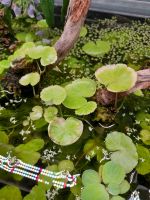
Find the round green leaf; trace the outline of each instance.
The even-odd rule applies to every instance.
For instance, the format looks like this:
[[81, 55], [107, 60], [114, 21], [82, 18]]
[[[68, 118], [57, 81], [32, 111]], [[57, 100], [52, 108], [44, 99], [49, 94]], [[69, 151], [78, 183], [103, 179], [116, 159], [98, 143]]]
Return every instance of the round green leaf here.
[[75, 96], [87, 97], [91, 97], [95, 94], [96, 90], [96, 82], [91, 79], [87, 78], [82, 78], [84, 79], [78, 79], [74, 81], [70, 84], [65, 87], [66, 90], [68, 95]]
[[4, 131], [0, 131], [0, 143], [7, 144], [8, 144], [9, 140], [8, 136]]
[[87, 115], [92, 113], [96, 110], [97, 106], [97, 104], [96, 103], [91, 101], [92, 102], [88, 102], [85, 104], [80, 108], [75, 111], [76, 115]]
[[45, 19], [41, 20], [40, 19], [37, 23], [37, 26], [40, 28], [48, 28], [48, 25]]
[[104, 186], [105, 185], [99, 184], [95, 184], [91, 185], [92, 184], [85, 186], [82, 191], [81, 194], [81, 199], [84, 200], [109, 200], [109, 195], [106, 190]]
[[136, 168], [137, 172], [142, 175], [145, 175], [150, 173], [150, 150], [140, 145], [137, 145], [137, 149], [139, 158], [139, 162]]
[[112, 153], [111, 154], [111, 159], [114, 163], [118, 164], [124, 168], [125, 172], [128, 173], [132, 171], [136, 166], [138, 162], [138, 157], [135, 145], [134, 144], [131, 139], [131, 138], [120, 132], [113, 132], [109, 134], [108, 135], [105, 142], [106, 146], [109, 151], [114, 152]]
[[82, 182], [84, 186], [88, 186], [90, 184], [99, 184], [100, 182], [100, 178], [98, 172], [97, 172], [94, 170], [89, 169], [89, 170], [84, 171], [82, 177]]
[[41, 118], [43, 113], [43, 110], [41, 106], [36, 106], [32, 108], [33, 113], [32, 111], [30, 114], [30, 119], [34, 121], [35, 121]]
[[42, 188], [42, 187], [35, 185], [37, 186], [34, 186], [29, 194], [25, 196], [23, 200], [46, 200], [47, 199], [45, 194], [45, 190], [43, 189]]
[[33, 59], [37, 59], [41, 58], [41, 53], [43, 52], [44, 48], [44, 46], [40, 45], [38, 46], [36, 46], [30, 49], [29, 53], [28, 51], [28, 56]]
[[109, 193], [109, 194], [113, 195], [117, 195], [120, 194], [120, 189], [119, 185], [113, 184], [112, 183], [108, 185], [107, 189]]
[[64, 101], [66, 97], [66, 93], [65, 89], [58, 85], [53, 85], [55, 86], [50, 86], [46, 88], [43, 89], [40, 95], [41, 99], [50, 105], [59, 105]]
[[8, 60], [3, 60], [1, 61], [0, 62], [0, 74], [2, 74], [4, 70], [9, 68], [10, 66], [10, 61]]
[[58, 111], [56, 107], [49, 107], [47, 108], [46, 108], [44, 112], [44, 116], [45, 120], [49, 123], [53, 120], [54, 120], [57, 115]]
[[130, 187], [130, 185], [128, 181], [124, 180], [123, 181], [119, 186], [120, 188], [120, 193], [118, 194], [124, 194], [129, 191]]
[[6, 186], [1, 189], [0, 190], [0, 199], [3, 200], [22, 200], [22, 196], [20, 190], [19, 191], [18, 187], [14, 186], [8, 186], [10, 185]]
[[118, 64], [116, 65], [112, 65], [104, 66], [98, 69], [95, 73], [95, 75], [97, 79], [101, 84], [105, 85], [109, 91], [114, 92], [122, 92], [127, 91], [132, 88], [135, 84], [137, 80], [137, 73], [131, 68], [127, 67], [127, 65], [123, 64]]
[[72, 161], [68, 160], [61, 160], [63, 161], [59, 162], [58, 167], [59, 171], [69, 171], [70, 172], [74, 170], [74, 165]]
[[125, 171], [120, 165], [113, 162], [114, 161], [110, 161], [108, 162], [103, 166], [102, 171], [102, 178], [104, 183], [107, 184], [114, 184], [118, 185], [124, 180], [125, 176]]
[[88, 32], [86, 27], [82, 27], [80, 33], [80, 37], [85, 37], [87, 35], [87, 31]]
[[136, 120], [140, 122], [140, 125], [142, 128], [150, 131], [150, 114], [148, 113], [143, 112], [139, 112], [136, 116]]
[[66, 119], [62, 118], [58, 118], [52, 122], [51, 123], [48, 128], [48, 132], [49, 136], [52, 140], [55, 143], [59, 145], [65, 146], [70, 145], [74, 143], [79, 139], [82, 134], [83, 130], [83, 125], [82, 121], [79, 120], [72, 117]]
[[125, 200], [123, 197], [119, 196], [115, 196], [110, 199], [112, 200]]
[[72, 95], [67, 95], [67, 96], [63, 103], [64, 106], [70, 109], [78, 109], [84, 106], [87, 102], [87, 100], [83, 97], [73, 95], [71, 96]]
[[90, 41], [83, 46], [82, 48], [85, 53], [92, 56], [100, 56], [105, 54], [109, 52], [110, 50], [110, 43], [106, 41], [97, 40], [96, 42]]
[[20, 84], [24, 86], [26, 86], [30, 84], [31, 86], [35, 86], [40, 80], [40, 76], [39, 73], [35, 72], [34, 72], [27, 74], [22, 77], [19, 81]]
[[142, 140], [144, 144], [149, 145], [150, 145], [150, 130], [141, 130], [140, 133], [141, 140]]
[[46, 46], [48, 47], [44, 47], [44, 48], [41, 55], [41, 65], [44, 66], [45, 66], [55, 63], [57, 59], [57, 53], [54, 47], [52, 47]]

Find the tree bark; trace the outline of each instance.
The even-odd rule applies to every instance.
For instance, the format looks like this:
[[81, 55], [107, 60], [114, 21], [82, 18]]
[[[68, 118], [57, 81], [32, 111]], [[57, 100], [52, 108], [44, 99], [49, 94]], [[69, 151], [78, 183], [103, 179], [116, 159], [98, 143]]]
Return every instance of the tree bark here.
[[[137, 72], [137, 74], [138, 78], [136, 83], [135, 86], [128, 91], [124, 92], [118, 93], [117, 94], [118, 99], [120, 99], [126, 96], [127, 96], [132, 93], [136, 92], [138, 90], [146, 89], [150, 88], [150, 69], [144, 69], [146, 70], [141, 70]], [[106, 89], [99, 89], [96, 93], [96, 99], [97, 103], [99, 103], [103, 105], [109, 105], [114, 103], [116, 98], [116, 93], [111, 92]]]
[[79, 36], [80, 32], [81, 29], [84, 23], [91, 1], [92, 0], [70, 0], [69, 6], [68, 9], [67, 20], [65, 25], [64, 30], [60, 38], [56, 43], [54, 46], [57, 52], [58, 58], [56, 63], [58, 63], [62, 60], [64, 59], [64, 58], [73, 47]]

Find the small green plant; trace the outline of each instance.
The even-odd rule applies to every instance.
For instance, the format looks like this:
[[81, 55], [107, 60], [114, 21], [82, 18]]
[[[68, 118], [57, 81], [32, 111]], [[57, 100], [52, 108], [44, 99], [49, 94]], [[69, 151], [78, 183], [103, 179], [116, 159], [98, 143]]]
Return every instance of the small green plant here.
[[99, 68], [95, 73], [95, 75], [97, 79], [101, 84], [105, 85], [105, 86], [109, 91], [114, 92], [123, 92], [128, 90], [132, 88], [135, 84], [137, 80], [137, 73], [132, 69], [123, 64], [118, 64], [116, 65], [110, 65]]

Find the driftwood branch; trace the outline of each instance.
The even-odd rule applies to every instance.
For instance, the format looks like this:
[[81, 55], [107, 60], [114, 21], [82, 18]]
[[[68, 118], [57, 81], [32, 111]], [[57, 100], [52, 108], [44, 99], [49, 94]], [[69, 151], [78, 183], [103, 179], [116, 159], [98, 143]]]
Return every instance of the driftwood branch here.
[[68, 8], [67, 20], [65, 25], [64, 30], [60, 38], [56, 43], [54, 46], [57, 52], [58, 58], [57, 63], [59, 63], [68, 53], [71, 50], [78, 38], [80, 33], [80, 31], [84, 23], [91, 1], [92, 0], [70, 0], [70, 2]]
[[[128, 95], [137, 91], [138, 90], [146, 89], [150, 88], [150, 69], [144, 69], [146, 70], [141, 70], [137, 72], [138, 78], [136, 83], [134, 87], [128, 91], [120, 93], [118, 93], [118, 99], [120, 99]], [[114, 103], [116, 98], [116, 93], [110, 92], [106, 89], [99, 89], [96, 94], [96, 101], [101, 104], [104, 105], [108, 105]]]

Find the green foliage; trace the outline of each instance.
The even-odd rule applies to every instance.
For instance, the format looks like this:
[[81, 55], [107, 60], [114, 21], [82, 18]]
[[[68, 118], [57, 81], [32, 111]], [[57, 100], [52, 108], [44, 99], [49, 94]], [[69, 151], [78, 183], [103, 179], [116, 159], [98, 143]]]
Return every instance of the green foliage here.
[[24, 86], [26, 86], [30, 84], [32, 86], [34, 86], [39, 83], [40, 79], [40, 74], [36, 72], [32, 72], [32, 73], [27, 74], [22, 77], [19, 81], [20, 84]]
[[48, 128], [48, 132], [49, 136], [53, 142], [59, 145], [64, 146], [70, 145], [74, 143], [79, 139], [82, 134], [83, 130], [83, 125], [82, 121], [81, 121], [77, 119], [72, 117], [66, 119], [62, 118], [57, 118], [56, 120], [52, 121]]
[[64, 106], [71, 109], [76, 109], [75, 113], [78, 115], [87, 115], [95, 111], [95, 110], [97, 106], [95, 102], [87, 102], [86, 98], [91, 97], [95, 94], [96, 90], [96, 83], [92, 79], [84, 78], [82, 79], [78, 79], [69, 84], [65, 87], [67, 94], [67, 96], [64, 102], [63, 103]]
[[7, 144], [9, 143], [9, 139], [7, 135], [4, 131], [0, 131], [0, 143]]
[[19, 33], [17, 33], [16, 36], [15, 36], [18, 41], [23, 42], [33, 42], [35, 39], [35, 35], [33, 33], [21, 32]]
[[9, 68], [10, 66], [10, 62], [7, 60], [3, 60], [1, 61], [0, 62], [0, 74], [2, 74], [4, 70]]
[[126, 200], [120, 196], [115, 196], [110, 199], [112, 200]]
[[69, 160], [63, 160], [59, 162], [58, 166], [58, 170], [61, 171], [69, 171], [69, 172], [73, 171], [75, 167], [74, 166], [73, 162]]
[[138, 172], [138, 173], [143, 175], [148, 174], [150, 173], [150, 153], [149, 149], [146, 148], [140, 145], [137, 145], [137, 150], [139, 158], [139, 162], [136, 168], [136, 169]]
[[0, 189], [0, 199], [3, 200], [15, 200], [13, 199], [18, 200], [22, 200], [22, 198], [20, 190], [15, 186], [6, 186]]
[[30, 119], [33, 121], [35, 121], [41, 118], [43, 113], [43, 110], [41, 106], [36, 106], [32, 108], [32, 112], [30, 114]]
[[142, 140], [144, 144], [149, 145], [150, 145], [150, 130], [141, 130], [140, 134], [141, 140]]
[[113, 132], [109, 134], [108, 135], [106, 138], [106, 142], [105, 140], [106, 147], [108, 150], [113, 152], [111, 155], [111, 160], [115, 163], [120, 165], [125, 171], [127, 173], [131, 172], [136, 166], [138, 162], [138, 157], [136, 148], [134, 144], [130, 138], [124, 134], [120, 132]]
[[89, 102], [88, 102], [81, 107], [75, 111], [76, 116], [77, 115], [82, 115], [80, 116], [84, 115], [87, 115], [94, 112], [96, 110], [97, 106], [97, 104], [95, 102], [91, 101]]
[[104, 84], [107, 89], [112, 92], [123, 92], [128, 90], [132, 88], [135, 84], [137, 80], [137, 73], [132, 69], [123, 64], [119, 64], [115, 65], [110, 65], [99, 68], [96, 72], [95, 75], [98, 81], [102, 84]]
[[44, 116], [45, 120], [49, 123], [56, 118], [58, 111], [59, 110], [55, 107], [51, 107], [53, 106], [46, 108], [44, 111]]
[[90, 41], [83, 46], [82, 48], [85, 53], [92, 56], [98, 56], [103, 55], [109, 52], [110, 50], [110, 43], [105, 41], [98, 40], [94, 43], [93, 41]]
[[58, 85], [53, 85], [55, 86], [50, 86], [46, 88], [44, 88], [41, 92], [40, 96], [43, 101], [44, 101], [49, 105], [59, 105], [64, 101], [66, 97], [66, 93], [65, 89]]
[[36, 164], [40, 157], [40, 155], [37, 151], [41, 150], [42, 149], [44, 145], [44, 141], [41, 139], [34, 139], [30, 140], [28, 143], [24, 144], [21, 144], [14, 149], [14, 152], [17, 157], [18, 158], [25, 162], [26, 162], [33, 165]]
[[43, 13], [45, 17], [46, 21], [49, 26], [49, 27], [53, 27], [54, 25], [54, 0], [40, 0], [40, 5]]
[[148, 130], [150, 131], [150, 114], [148, 113], [140, 112], [136, 115], [136, 119], [140, 124], [140, 125], [143, 129]]
[[123, 168], [119, 165], [112, 161], [108, 162], [102, 167], [102, 178], [104, 183], [107, 184], [116, 184], [118, 185], [124, 180], [125, 176], [125, 172], [124, 168]]
[[106, 189], [105, 188], [102, 184], [90, 184], [86, 186], [85, 186], [82, 191], [81, 194], [81, 199], [84, 200], [102, 200], [106, 199], [104, 200], [109, 200], [109, 194], [108, 194]]
[[80, 32], [80, 37], [85, 37], [87, 35], [87, 31], [86, 27], [82, 27], [81, 31]]
[[94, 170], [89, 169], [89, 170], [84, 171], [82, 175], [82, 182], [84, 186], [92, 185], [95, 184], [99, 184], [100, 182], [100, 178], [97, 172]]
[[23, 200], [34, 200], [32, 199], [36, 200], [40, 200], [38, 199], [42, 200], [46, 200], [45, 191], [46, 190], [43, 190], [39, 185], [38, 187], [37, 185], [33, 187], [30, 193], [31, 194], [26, 195]]

